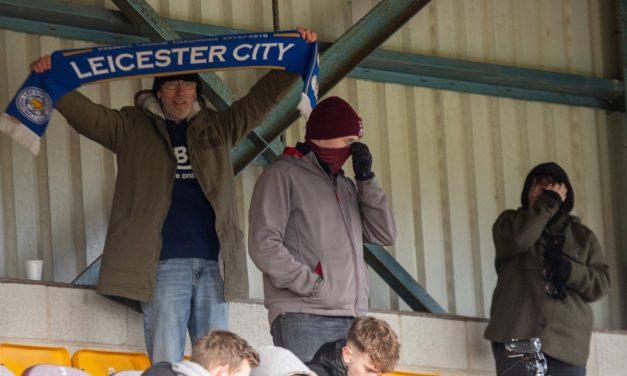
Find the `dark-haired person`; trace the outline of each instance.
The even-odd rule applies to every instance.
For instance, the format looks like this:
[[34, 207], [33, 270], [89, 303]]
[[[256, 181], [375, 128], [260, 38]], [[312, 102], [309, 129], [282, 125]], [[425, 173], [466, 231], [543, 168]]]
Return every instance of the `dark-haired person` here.
[[[274, 344], [289, 349], [304, 362], [309, 361], [322, 344], [345, 338], [353, 318], [367, 314], [368, 308], [369, 284], [368, 272], [363, 255], [363, 242], [385, 245], [393, 244], [396, 236], [395, 222], [384, 192], [372, 171], [372, 157], [366, 145], [359, 142], [363, 132], [361, 119], [349, 104], [339, 97], [329, 97], [320, 102], [314, 109], [306, 124], [305, 142], [286, 149], [283, 155], [266, 168], [255, 185], [249, 213], [249, 253], [256, 266], [263, 272], [264, 296]], [[345, 175], [341, 167], [351, 157], [356, 182]]]
[[537, 166], [530, 171], [523, 186], [520, 209], [506, 210], [498, 218], [493, 226], [493, 235], [496, 251], [495, 264], [498, 278], [492, 301], [490, 322], [485, 332], [485, 338], [491, 341], [498, 375], [529, 375], [519, 358], [510, 359], [505, 356], [504, 343], [511, 339], [540, 338], [543, 352], [547, 360], [549, 375], [585, 375], [585, 367], [588, 356], [593, 319], [589, 303], [596, 301], [605, 295], [610, 286], [609, 268], [598, 240], [591, 230], [582, 224], [580, 219], [569, 214], [574, 206], [574, 191], [566, 172], [556, 163], [549, 162]]
[[[230, 149], [260, 123], [298, 79], [297, 75], [274, 69], [254, 85], [246, 96], [233, 103], [227, 110], [218, 112], [209, 108], [201, 97], [200, 79], [196, 73], [155, 78], [152, 91], [137, 92], [135, 106], [114, 110], [95, 103], [77, 91], [69, 92], [57, 102], [56, 108], [76, 131], [115, 153], [118, 167], [112, 208], [99, 276], [98, 293], [140, 301], [144, 317], [144, 332], [147, 349], [153, 363], [163, 361], [176, 362], [182, 360], [187, 329], [193, 343], [212, 329], [226, 329], [228, 325], [228, 300], [248, 297], [246, 253], [237, 217], [233, 172], [229, 156]], [[51, 68], [51, 56], [43, 56], [31, 64], [31, 70], [40, 73]], [[315, 42], [317, 34], [309, 29], [296, 28], [307, 42]]]

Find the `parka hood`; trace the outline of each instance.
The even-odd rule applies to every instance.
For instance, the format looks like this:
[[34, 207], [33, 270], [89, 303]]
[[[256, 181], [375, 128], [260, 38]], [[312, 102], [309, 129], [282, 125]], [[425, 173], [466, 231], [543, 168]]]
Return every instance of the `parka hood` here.
[[546, 162], [548, 163], [543, 163], [536, 166], [530, 171], [525, 180], [521, 196], [521, 204], [524, 209], [529, 209], [529, 192], [535, 178], [549, 177], [556, 183], [565, 183], [567, 190], [567, 194], [566, 199], [560, 208], [560, 214], [567, 214], [571, 212], [574, 206], [574, 192], [568, 176], [564, 170], [557, 164], [553, 162]]

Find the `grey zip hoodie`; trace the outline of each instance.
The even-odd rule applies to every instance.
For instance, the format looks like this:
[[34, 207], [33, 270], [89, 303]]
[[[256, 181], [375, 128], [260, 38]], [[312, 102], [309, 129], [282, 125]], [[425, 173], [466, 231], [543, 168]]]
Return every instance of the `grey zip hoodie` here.
[[[249, 253], [256, 266], [263, 272], [265, 305], [269, 312], [270, 325], [282, 312], [298, 312], [330, 316], [359, 316], [367, 314], [369, 289], [368, 273], [363, 257], [363, 242], [390, 246], [396, 238], [396, 226], [384, 192], [374, 177], [368, 180], [355, 182], [341, 174], [334, 177], [329, 176], [320, 165], [312, 152], [304, 156], [284, 155], [266, 169], [255, 185], [249, 213]], [[318, 277], [315, 270], [318, 263], [321, 267], [323, 280], [321, 284], [315, 284]]]

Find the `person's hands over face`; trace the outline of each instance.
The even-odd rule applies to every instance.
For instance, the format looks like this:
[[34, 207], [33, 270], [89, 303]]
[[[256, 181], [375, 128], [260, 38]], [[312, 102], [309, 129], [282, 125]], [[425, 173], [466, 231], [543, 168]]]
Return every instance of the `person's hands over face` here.
[[357, 180], [365, 180], [369, 179], [373, 176], [372, 169], [372, 156], [368, 148], [364, 143], [358, 142], [352, 142], [350, 146], [352, 157], [353, 169]]
[[562, 202], [566, 201], [567, 192], [567, 188], [565, 184], [563, 183], [548, 183], [543, 186], [543, 190], [547, 190], [552, 191], [556, 193], [560, 196]]

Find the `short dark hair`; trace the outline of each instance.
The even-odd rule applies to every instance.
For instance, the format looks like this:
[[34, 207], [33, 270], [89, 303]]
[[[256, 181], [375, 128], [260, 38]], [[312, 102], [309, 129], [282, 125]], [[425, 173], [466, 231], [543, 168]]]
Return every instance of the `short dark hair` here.
[[238, 368], [244, 360], [247, 360], [251, 368], [259, 366], [259, 354], [241, 337], [229, 331], [219, 330], [213, 330], [208, 335], [201, 338], [193, 345], [192, 352], [191, 361], [199, 364], [208, 369], [221, 366], [228, 366], [233, 370]]
[[153, 81], [152, 92], [155, 97], [157, 96], [157, 93], [163, 84], [168, 81], [179, 81], [177, 80], [185, 81], [196, 82], [196, 92], [199, 97], [202, 93], [202, 82], [198, 73], [190, 73], [186, 74], [175, 75], [163, 76], [156, 76]]

